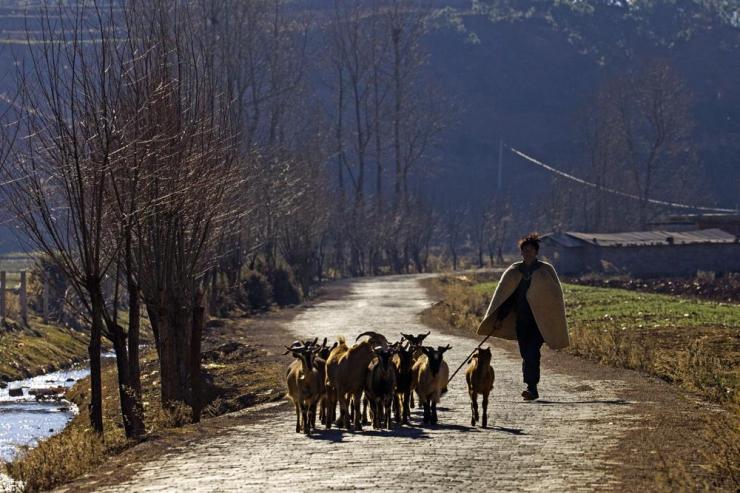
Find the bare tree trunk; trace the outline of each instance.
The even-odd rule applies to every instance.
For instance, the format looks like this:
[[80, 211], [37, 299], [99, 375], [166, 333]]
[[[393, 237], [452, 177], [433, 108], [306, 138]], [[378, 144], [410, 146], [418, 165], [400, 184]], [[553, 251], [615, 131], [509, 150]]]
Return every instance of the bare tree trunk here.
[[202, 334], [205, 321], [205, 308], [203, 304], [203, 293], [200, 289], [195, 297], [192, 318], [192, 329], [191, 352], [190, 360], [191, 364], [190, 376], [191, 378], [191, 394], [192, 420], [195, 424], [200, 421], [202, 406], [201, 391], [202, 393], [201, 366], [201, 346]]
[[[101, 341], [103, 325], [103, 317], [102, 313], [103, 307], [100, 300], [91, 299], [91, 326], [90, 341], [88, 347], [88, 354], [90, 362], [91, 394], [91, 401], [89, 405], [90, 422], [93, 430], [98, 433], [103, 434], [102, 395], [101, 354]], [[100, 289], [88, 281], [88, 289], [92, 293]]]

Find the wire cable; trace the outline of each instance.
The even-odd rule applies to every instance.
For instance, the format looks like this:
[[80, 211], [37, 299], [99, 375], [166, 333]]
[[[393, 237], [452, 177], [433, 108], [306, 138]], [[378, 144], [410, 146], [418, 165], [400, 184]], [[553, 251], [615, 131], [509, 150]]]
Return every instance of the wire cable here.
[[[557, 175], [586, 186], [625, 197], [637, 200], [643, 200], [639, 196], [610, 188], [593, 183], [564, 172], [546, 164], [512, 147], [507, 145], [507, 148], [513, 153], [532, 163], [537, 165]], [[646, 201], [652, 204], [662, 205], [677, 208], [701, 211], [710, 212], [735, 213], [739, 211], [735, 209], [718, 208], [697, 206], [648, 198]]]

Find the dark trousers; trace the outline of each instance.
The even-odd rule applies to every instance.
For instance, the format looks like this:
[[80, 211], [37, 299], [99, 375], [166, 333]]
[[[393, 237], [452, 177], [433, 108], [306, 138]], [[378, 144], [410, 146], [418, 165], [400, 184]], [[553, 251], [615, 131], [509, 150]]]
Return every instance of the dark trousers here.
[[540, 332], [535, 324], [525, 324], [524, 327], [517, 325], [517, 337], [520, 353], [523, 360], [522, 367], [524, 383], [529, 387], [536, 387], [539, 382], [540, 376], [540, 350], [544, 341]]

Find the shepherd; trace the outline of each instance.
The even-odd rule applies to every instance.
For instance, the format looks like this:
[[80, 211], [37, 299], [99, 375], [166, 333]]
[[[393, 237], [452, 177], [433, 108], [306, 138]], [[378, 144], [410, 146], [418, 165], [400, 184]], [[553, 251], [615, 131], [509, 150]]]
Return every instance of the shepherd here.
[[526, 388], [521, 395], [528, 402], [539, 398], [538, 387], [540, 376], [540, 350], [544, 341], [552, 349], [561, 349], [569, 346], [569, 341], [562, 288], [555, 270], [551, 264], [538, 259], [540, 239], [536, 232], [519, 239], [518, 245], [521, 251], [522, 261], [515, 262], [504, 272], [496, 288], [486, 314], [478, 328], [477, 334], [502, 338], [518, 341], [520, 354], [523, 360], [522, 368], [523, 378]]

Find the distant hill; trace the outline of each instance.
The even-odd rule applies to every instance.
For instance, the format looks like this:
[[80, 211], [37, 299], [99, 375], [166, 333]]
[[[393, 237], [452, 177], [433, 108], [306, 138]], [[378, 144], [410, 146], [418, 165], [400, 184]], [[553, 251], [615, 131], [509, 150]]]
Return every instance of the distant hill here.
[[[706, 201], [736, 208], [740, 194], [740, 90], [740, 6], [733, 2], [631, 2], [642, 9], [624, 7], [626, 2], [589, 1], [568, 3], [548, 1], [487, 2], [499, 8], [480, 12], [461, 12], [459, 17], [468, 32], [444, 29], [431, 32], [426, 41], [431, 52], [430, 73], [461, 106], [458, 124], [448, 132], [440, 152], [447, 171], [439, 182], [448, 184], [452, 175], [463, 181], [458, 186], [467, 193], [494, 185], [499, 138], [565, 169], [576, 169], [583, 154], [579, 141], [578, 112], [595, 92], [601, 82], [655, 58], [667, 59], [685, 80], [691, 92], [699, 165], [711, 194]], [[504, 183], [511, 192], [528, 196], [547, 187], [551, 176], [510, 155], [505, 157]]]
[[[703, 203], [737, 208], [740, 195], [740, 8], [735, 0], [640, 0], [628, 2], [617, 0], [553, 0], [447, 1], [437, 0], [431, 3], [431, 9], [446, 9], [424, 40], [430, 57], [426, 75], [441, 87], [456, 108], [449, 125], [432, 155], [436, 168], [431, 184], [434, 198], [449, 200], [483, 200], [495, 185], [499, 138], [563, 169], [577, 171], [583, 158], [577, 115], [602, 82], [655, 58], [667, 59], [685, 80], [691, 92], [699, 170], [709, 192]], [[552, 176], [506, 153], [503, 174], [505, 187], [525, 209], [535, 196], [549, 190]], [[22, 10], [5, 1], [0, 9], [0, 28], [7, 36], [23, 31]], [[319, 12], [332, 7], [333, 0], [292, 3], [292, 8]], [[15, 45], [0, 50], [0, 64], [12, 67]], [[0, 230], [0, 252], [18, 248], [5, 232]]]

